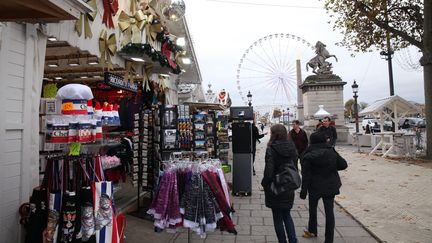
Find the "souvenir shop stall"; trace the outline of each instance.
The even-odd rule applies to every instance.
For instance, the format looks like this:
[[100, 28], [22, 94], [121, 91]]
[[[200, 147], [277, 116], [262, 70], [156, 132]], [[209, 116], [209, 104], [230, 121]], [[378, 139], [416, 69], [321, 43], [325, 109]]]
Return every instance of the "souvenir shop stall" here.
[[[172, 136], [177, 139], [177, 106], [169, 105], [162, 105], [166, 99], [165, 90], [160, 85], [160, 81], [149, 81], [149, 88], [132, 83], [121, 82], [121, 77], [107, 73], [105, 84], [109, 87], [93, 89], [84, 84], [66, 84], [59, 88], [48, 81], [44, 86], [43, 97], [56, 97], [54, 98], [41, 98], [40, 122], [41, 126], [40, 170], [41, 178], [41, 186], [34, 190], [30, 203], [21, 206], [22, 215], [27, 215], [31, 205], [37, 205], [38, 216], [23, 217], [24, 223], [28, 228], [26, 239], [30, 242], [42, 242], [42, 234], [45, 241], [52, 242], [117, 242], [123, 238], [125, 223], [124, 208], [131, 200], [138, 203], [138, 208], [145, 206], [140, 199], [145, 193], [151, 197], [159, 174], [159, 167], [161, 163], [161, 151], [175, 149], [179, 145], [177, 140], [172, 141]], [[117, 82], [108, 82], [113, 78]], [[44, 195], [50, 195], [46, 201]], [[41, 241], [30, 241], [36, 238]], [[48, 205], [48, 209], [44, 209], [44, 205]]]
[[[150, 204], [138, 199], [148, 195], [153, 198], [163, 160], [174, 151], [192, 150], [192, 132], [181, 137], [178, 128], [191, 129], [191, 121], [186, 118], [180, 122], [176, 96], [176, 82], [186, 78], [201, 81], [184, 15], [185, 9], [183, 1], [158, 1], [118, 0], [108, 1], [84, 0], [85, 9], [80, 12], [76, 21], [64, 21], [40, 27], [45, 39], [39, 53], [35, 50], [41, 61], [39, 69], [28, 65], [25, 74], [36, 72], [38, 81], [27, 78], [33, 85], [26, 84], [22, 87], [31, 87], [33, 92], [25, 91], [35, 99], [41, 97], [39, 117], [36, 110], [24, 107], [33, 114], [24, 116], [23, 127], [27, 128], [27, 121], [39, 119], [39, 129], [34, 129], [35, 137], [39, 139], [39, 146], [32, 155], [39, 151], [39, 168], [40, 186], [34, 189], [29, 202], [20, 207], [21, 222], [26, 229], [25, 242], [122, 242], [125, 223], [123, 214], [125, 206], [137, 201], [139, 208], [144, 206], [148, 209]], [[37, 155], [28, 159], [37, 160]], [[29, 175], [38, 173], [30, 170]], [[186, 66], [192, 60], [195, 64]], [[32, 186], [29, 190], [37, 183], [27, 183]], [[29, 72], [29, 68], [39, 70]], [[22, 192], [24, 198], [29, 196]], [[191, 52], [188, 58], [186, 51]], [[33, 60], [27, 57], [22, 60]]]
[[[51, 83], [45, 83], [42, 96], [56, 98], [42, 98], [40, 109], [40, 162], [41, 186], [34, 189], [29, 204], [23, 204], [20, 208], [23, 223], [27, 229], [25, 242], [120, 242], [124, 235], [125, 217], [117, 206], [116, 195], [120, 198], [126, 195], [118, 194], [124, 186], [128, 185], [125, 178], [130, 177], [129, 185], [133, 186], [134, 161], [140, 158], [135, 154], [138, 149], [133, 140], [134, 134], [139, 135], [139, 126], [134, 122], [126, 129], [119, 129], [130, 124], [120, 120], [131, 119], [119, 114], [119, 104], [110, 104], [106, 98], [101, 96], [95, 96], [90, 87], [82, 84], [67, 84], [58, 89]], [[133, 107], [122, 105], [131, 109], [125, 113], [133, 119], [139, 120], [139, 109], [132, 113], [134, 106], [139, 106], [138, 101], [132, 100]], [[127, 92], [137, 93], [138, 89], [134, 85], [127, 88], [117, 90]]]

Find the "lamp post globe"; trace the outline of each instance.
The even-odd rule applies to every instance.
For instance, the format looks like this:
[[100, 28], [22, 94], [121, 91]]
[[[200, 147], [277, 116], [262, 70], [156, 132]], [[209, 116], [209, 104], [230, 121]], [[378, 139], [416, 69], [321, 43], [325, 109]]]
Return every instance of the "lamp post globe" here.
[[248, 91], [247, 97], [248, 101], [248, 105], [251, 106], [252, 104], [252, 95], [250, 91]]

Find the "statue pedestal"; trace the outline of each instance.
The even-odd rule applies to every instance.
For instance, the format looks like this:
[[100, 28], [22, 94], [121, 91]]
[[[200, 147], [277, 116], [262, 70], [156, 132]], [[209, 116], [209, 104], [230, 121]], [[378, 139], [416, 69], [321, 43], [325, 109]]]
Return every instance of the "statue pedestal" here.
[[332, 74], [324, 74], [320, 75], [314, 75], [308, 76], [300, 87], [302, 91], [303, 97], [304, 121], [304, 128], [309, 134], [313, 132], [319, 119], [313, 116], [319, 109], [319, 105], [324, 105], [324, 109], [331, 114], [331, 118], [335, 123], [338, 136], [337, 143], [346, 143], [348, 139], [348, 127], [345, 126], [344, 117], [343, 87], [346, 84], [339, 76]]

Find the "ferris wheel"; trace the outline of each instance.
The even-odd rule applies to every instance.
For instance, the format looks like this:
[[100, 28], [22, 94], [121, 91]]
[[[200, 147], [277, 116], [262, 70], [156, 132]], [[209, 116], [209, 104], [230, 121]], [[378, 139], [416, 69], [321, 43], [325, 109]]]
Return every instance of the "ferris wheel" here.
[[247, 105], [247, 95], [249, 91], [253, 94], [253, 105], [292, 104], [296, 102], [297, 87], [296, 68], [296, 59], [312, 58], [314, 54], [314, 46], [310, 43], [301, 37], [285, 33], [277, 33], [265, 36], [255, 41], [247, 48], [239, 62], [236, 76], [236, 80], [238, 92], [243, 102]]

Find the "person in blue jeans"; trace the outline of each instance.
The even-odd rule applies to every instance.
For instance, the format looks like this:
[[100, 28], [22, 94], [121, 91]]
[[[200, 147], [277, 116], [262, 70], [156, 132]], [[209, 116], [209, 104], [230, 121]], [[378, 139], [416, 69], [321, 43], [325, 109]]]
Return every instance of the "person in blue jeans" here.
[[265, 158], [265, 165], [264, 176], [261, 183], [264, 189], [265, 197], [265, 205], [272, 210], [274, 226], [279, 243], [287, 243], [287, 236], [289, 243], [296, 243], [297, 241], [293, 219], [290, 214], [290, 211], [293, 205], [294, 199], [294, 191], [290, 190], [287, 190], [277, 195], [273, 194], [270, 188], [270, 186], [276, 174], [280, 173], [281, 168], [283, 168], [285, 163], [291, 163], [294, 167], [294, 160], [297, 159], [297, 151], [293, 142], [288, 139], [288, 133], [285, 127], [279, 123], [270, 127], [270, 139], [267, 146]]
[[339, 194], [339, 189], [342, 185], [338, 172], [347, 168], [347, 162], [335, 150], [331, 141], [326, 132], [320, 131], [310, 135], [310, 146], [306, 149], [301, 166], [302, 170], [302, 186], [300, 194], [300, 199], [306, 199], [307, 194], [309, 194], [309, 217], [308, 228], [304, 232], [303, 237], [308, 238], [317, 237], [318, 233], [317, 226], [317, 208], [319, 199], [322, 198], [325, 212], [325, 239], [324, 243], [332, 243], [334, 239], [335, 218], [334, 215], [334, 199], [335, 195]]

